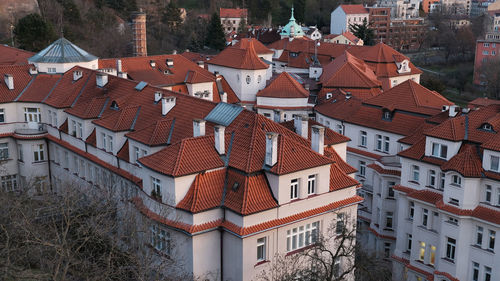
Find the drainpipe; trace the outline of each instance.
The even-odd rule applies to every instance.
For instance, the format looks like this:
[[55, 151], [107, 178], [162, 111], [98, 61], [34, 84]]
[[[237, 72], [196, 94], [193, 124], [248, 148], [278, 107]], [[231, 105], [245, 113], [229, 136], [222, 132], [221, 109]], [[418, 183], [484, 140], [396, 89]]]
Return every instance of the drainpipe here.
[[52, 187], [52, 176], [51, 169], [50, 154], [50, 150], [49, 146], [48, 141], [45, 141], [47, 148], [48, 167], [48, 175], [49, 179], [49, 183]]

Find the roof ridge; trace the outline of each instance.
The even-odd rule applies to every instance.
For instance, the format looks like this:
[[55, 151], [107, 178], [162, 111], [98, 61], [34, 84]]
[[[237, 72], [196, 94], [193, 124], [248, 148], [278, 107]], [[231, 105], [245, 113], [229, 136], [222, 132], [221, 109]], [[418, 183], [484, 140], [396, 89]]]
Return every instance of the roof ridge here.
[[241, 214], [246, 213], [246, 210], [248, 206], [248, 199], [247, 201], [249, 190], [249, 178], [248, 180], [249, 175], [243, 175], [244, 178], [243, 195], [242, 201], [243, 203], [241, 207]]
[[186, 141], [185, 139], [184, 139], [180, 141], [179, 149], [177, 153], [176, 161], [174, 167], [175, 167], [173, 173], [171, 174], [175, 175], [177, 174], [180, 168], [180, 166], [181, 158], [182, 158], [184, 154], [181, 152], [183, 152]]

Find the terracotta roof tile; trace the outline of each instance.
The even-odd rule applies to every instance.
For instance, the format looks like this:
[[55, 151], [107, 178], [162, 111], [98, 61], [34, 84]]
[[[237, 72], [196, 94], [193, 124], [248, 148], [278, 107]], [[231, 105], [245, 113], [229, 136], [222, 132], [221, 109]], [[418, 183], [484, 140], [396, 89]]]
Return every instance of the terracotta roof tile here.
[[479, 153], [479, 149], [477, 146], [469, 144], [463, 144], [460, 149], [458, 153], [441, 166], [442, 171], [448, 171], [452, 170], [457, 172], [466, 177], [475, 177], [477, 178], [482, 176], [482, 170], [483, 172], [482, 163]]
[[34, 53], [20, 49], [15, 48], [2, 44], [0, 46], [0, 65], [27, 65], [28, 63], [28, 58], [32, 57], [32, 56], [36, 54]]
[[359, 182], [356, 180], [347, 175], [346, 174], [344, 170], [340, 168], [340, 167], [337, 163], [333, 163], [330, 167], [330, 191], [334, 191], [350, 187], [359, 185]]
[[258, 55], [270, 54], [274, 54], [274, 52], [264, 45], [258, 40], [254, 38], [241, 38], [237, 43], [233, 45], [233, 47], [242, 49], [246, 49], [250, 46], [248, 45], [253, 45], [253, 47]]
[[247, 9], [229, 8], [220, 8], [220, 17], [223, 18], [246, 18], [248, 13], [248, 11]]
[[210, 64], [223, 66], [231, 68], [240, 69], [254, 70], [263, 69], [267, 69], [269, 66], [260, 59], [257, 54], [252, 44], [248, 44], [248, 48], [244, 49], [233, 47], [228, 47], [221, 52], [209, 61], [206, 63]]
[[18, 97], [29, 84], [33, 78], [29, 73], [29, 69], [34, 66], [28, 65], [20, 65], [18, 66], [0, 66], [0, 78], [4, 78], [5, 75], [12, 75], [14, 84], [14, 89], [9, 90], [5, 83], [0, 83], [0, 103], [11, 102]]
[[[338, 144], [347, 142], [351, 141], [349, 140], [351, 139], [334, 131], [329, 128], [325, 127], [325, 133], [324, 144], [325, 146], [330, 145]], [[311, 135], [312, 137], [311, 128], [314, 125], [324, 126], [315, 120], [309, 119], [308, 122], [308, 140], [311, 141]], [[294, 120], [289, 120], [291, 121], [287, 121], [280, 123], [281, 125], [294, 132], [295, 132], [295, 129]]]
[[[117, 156], [118, 158], [123, 160], [127, 162], [130, 162], [129, 151], [129, 143], [128, 139], [127, 139], [124, 144], [120, 149], [117, 154]], [[95, 139], [95, 128], [93, 132], [94, 136], [93, 136]], [[88, 138], [87, 139], [88, 141]]]
[[325, 147], [324, 151], [324, 155], [329, 158], [332, 159], [345, 174], [349, 174], [357, 172], [357, 169], [351, 166], [341, 158], [335, 150], [331, 147]]
[[22, 102], [41, 102], [48, 96], [52, 89], [56, 86], [57, 82], [61, 79], [61, 75], [38, 74], [34, 78], [30, 84], [17, 100], [17, 101]]
[[[73, 68], [64, 73], [62, 78], [52, 92], [46, 99], [44, 102], [49, 105], [56, 108], [66, 108], [71, 107], [85, 86], [90, 84], [96, 79], [93, 71], [84, 68], [78, 67], [73, 67]], [[81, 72], [82, 77], [75, 81], [73, 79], [73, 71], [77, 71]]]
[[118, 109], [117, 111], [107, 115], [107, 116], [97, 120], [93, 121], [93, 123], [100, 126], [115, 132], [126, 131], [132, 130], [139, 115], [140, 114], [141, 106], [137, 105], [126, 106], [126, 107], [122, 109]]
[[348, 146], [347, 149], [347, 151], [353, 153], [365, 156], [372, 158], [376, 160], [378, 160], [383, 156], [373, 153], [369, 152], [359, 149], [358, 149], [351, 147]]
[[348, 14], [367, 14], [370, 12], [364, 6], [359, 4], [360, 5], [340, 5], [340, 6], [345, 13]]
[[205, 172], [197, 175], [190, 188], [184, 198], [175, 207], [188, 211], [192, 213], [196, 213], [208, 210], [217, 207], [221, 205], [227, 171], [224, 169], [217, 169], [219, 170]]
[[291, 75], [286, 72], [283, 72], [267, 86], [261, 90], [257, 93], [257, 97], [285, 98], [309, 98], [309, 92], [295, 79]]
[[157, 121], [151, 126], [144, 127], [144, 128], [133, 132], [127, 133], [127, 137], [140, 142], [149, 146], [167, 145], [171, 130], [172, 123], [174, 123], [173, 119], [162, 119]]
[[366, 166], [376, 171], [377, 173], [382, 174], [388, 175], [401, 176], [401, 171], [386, 169], [383, 168], [377, 164], [373, 163]]

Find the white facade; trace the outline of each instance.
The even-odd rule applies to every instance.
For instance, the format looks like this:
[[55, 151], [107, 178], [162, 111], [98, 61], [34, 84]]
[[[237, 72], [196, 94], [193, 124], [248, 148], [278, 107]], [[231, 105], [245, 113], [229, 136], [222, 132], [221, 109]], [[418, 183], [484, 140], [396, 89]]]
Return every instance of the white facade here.
[[369, 21], [369, 14], [367, 10], [366, 13], [354, 14], [346, 14], [342, 8], [342, 6], [338, 6], [331, 14], [331, 18], [330, 33], [333, 34], [340, 34], [345, 31], [349, 31], [350, 25], [359, 24], [363, 24], [364, 20]]

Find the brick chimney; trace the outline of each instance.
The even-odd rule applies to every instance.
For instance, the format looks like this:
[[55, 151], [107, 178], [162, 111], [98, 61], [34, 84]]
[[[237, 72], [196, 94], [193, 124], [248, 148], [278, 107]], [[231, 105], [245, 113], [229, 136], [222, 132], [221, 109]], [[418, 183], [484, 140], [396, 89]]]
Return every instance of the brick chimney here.
[[146, 13], [141, 11], [132, 13], [132, 19], [133, 41], [133, 56], [147, 56], [146, 25]]

